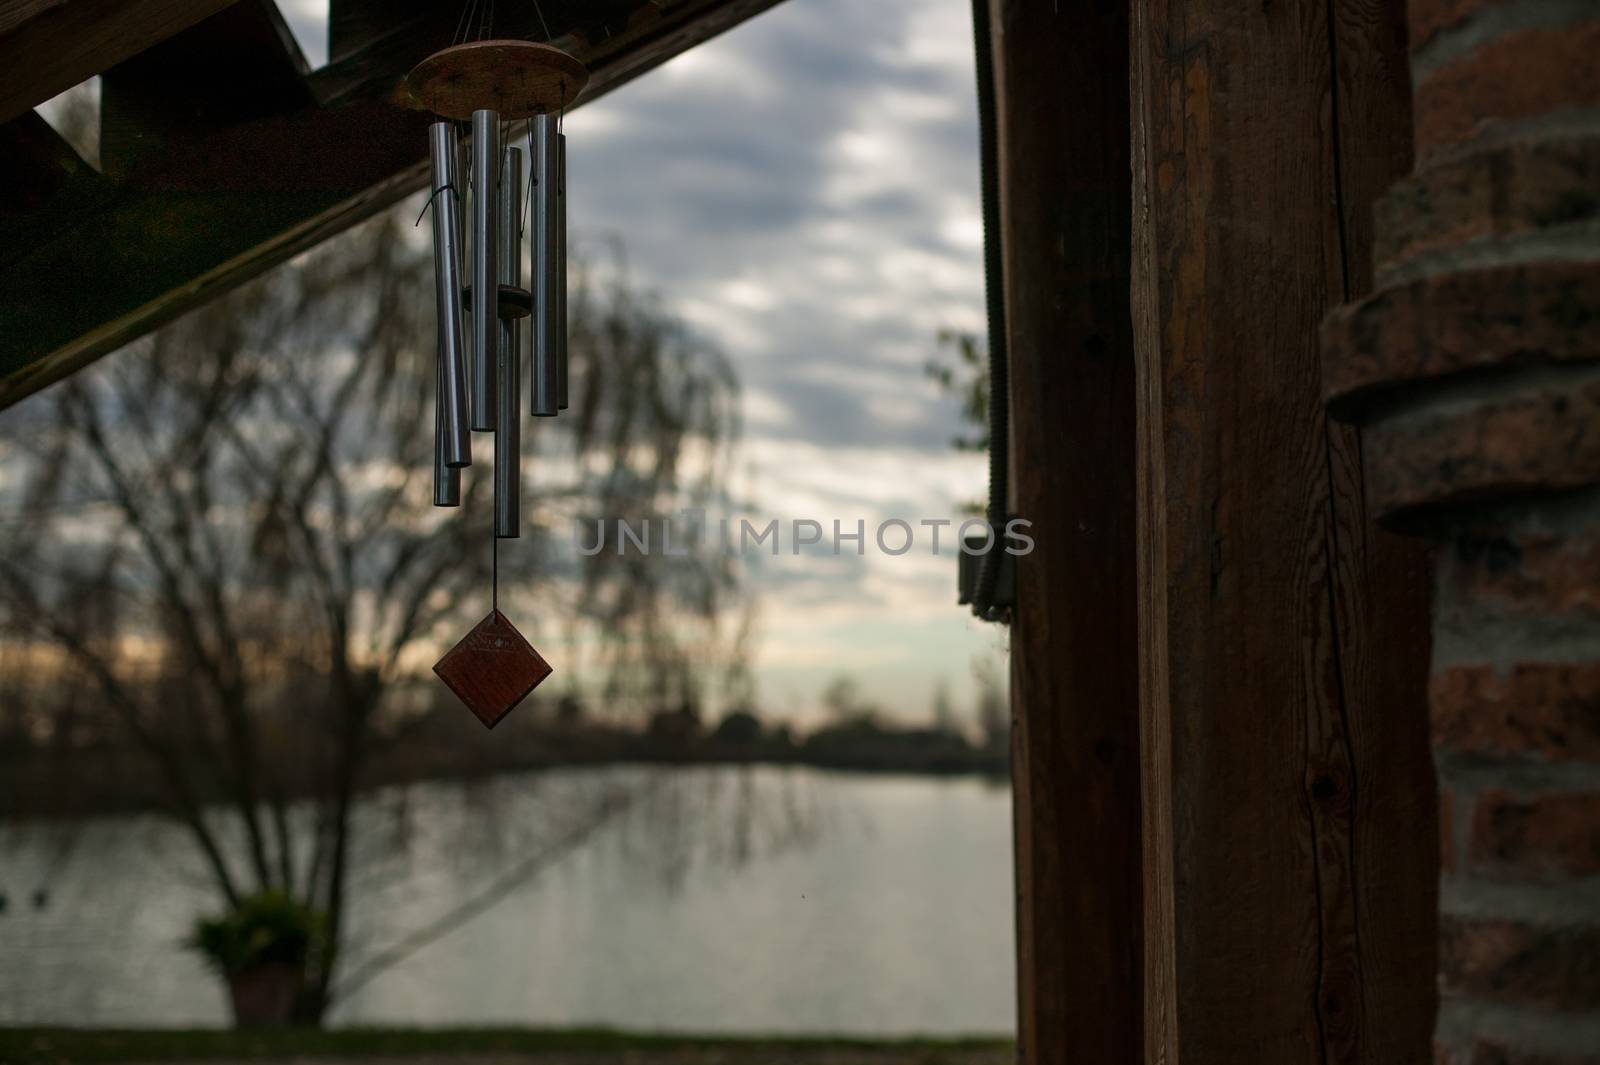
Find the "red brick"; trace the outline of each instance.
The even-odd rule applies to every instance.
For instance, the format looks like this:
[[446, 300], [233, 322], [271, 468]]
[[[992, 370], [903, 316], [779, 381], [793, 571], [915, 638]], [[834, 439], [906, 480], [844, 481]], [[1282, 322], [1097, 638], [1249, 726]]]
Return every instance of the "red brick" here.
[[1600, 360], [1600, 262], [1539, 262], [1433, 276], [1382, 290], [1329, 316], [1323, 327], [1324, 387], [1329, 401], [1342, 406], [1362, 391], [1493, 367]]
[[1448, 994], [1462, 994], [1489, 1001], [1518, 1004], [1558, 1010], [1586, 1010], [1600, 1006], [1600, 929], [1556, 926], [1546, 927], [1511, 920], [1466, 918], [1440, 915], [1439, 954], [1441, 990]]
[[1559, 615], [1564, 614], [1600, 614], [1600, 529], [1561, 529], [1533, 522], [1477, 522], [1468, 530], [1456, 534], [1449, 549], [1440, 553], [1437, 571], [1441, 598], [1491, 606], [1499, 614]]
[[1410, 0], [1406, 6], [1409, 26], [1409, 45], [1414, 52], [1424, 45], [1439, 31], [1459, 24], [1475, 13], [1503, 2], [1503, 0]]
[[1555, 761], [1575, 759], [1600, 761], [1600, 662], [1577, 663], [1521, 663], [1501, 675], [1487, 665], [1458, 666], [1435, 672], [1430, 679], [1430, 704], [1434, 746], [1443, 752], [1495, 755], [1536, 754]]
[[1455, 828], [1454, 830], [1456, 797], [1454, 792], [1446, 788], [1441, 788], [1439, 796], [1439, 840], [1441, 872], [1451, 873], [1456, 871]]
[[1496, 501], [1529, 493], [1574, 489], [1600, 483], [1600, 375], [1581, 381], [1545, 381], [1475, 403], [1423, 410], [1369, 425], [1363, 443], [1368, 465], [1369, 498], [1380, 514], [1389, 518], [1443, 506]]
[[1498, 1041], [1480, 1040], [1474, 1047], [1470, 1065], [1600, 1065], [1600, 1049], [1593, 1055], [1550, 1055], [1520, 1050], [1509, 1044]]
[[1600, 18], [1557, 30], [1529, 30], [1507, 33], [1438, 70], [1415, 88], [1415, 132], [1419, 161], [1424, 161], [1441, 149], [1472, 139], [1489, 120], [1523, 119], [1554, 111], [1600, 104], [1600, 65], [1594, 58], [1600, 51]]
[[1551, 875], [1585, 876], [1600, 873], [1600, 793], [1568, 793], [1525, 795], [1496, 791], [1479, 794], [1473, 812], [1469, 856], [1474, 869], [1529, 878]]
[[1475, 240], [1508, 238], [1554, 226], [1588, 220], [1600, 213], [1600, 138], [1557, 138], [1514, 142], [1441, 161], [1397, 183], [1374, 204], [1374, 259], [1379, 275], [1418, 254]]

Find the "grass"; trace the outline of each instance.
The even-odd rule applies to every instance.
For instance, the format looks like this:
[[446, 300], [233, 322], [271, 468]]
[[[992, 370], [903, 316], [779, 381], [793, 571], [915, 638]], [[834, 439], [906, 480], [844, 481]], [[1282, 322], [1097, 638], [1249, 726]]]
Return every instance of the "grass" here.
[[1011, 1052], [1012, 1041], [999, 1037], [876, 1039], [828, 1036], [743, 1036], [631, 1033], [601, 1028], [567, 1029], [478, 1028], [444, 1029], [289, 1029], [265, 1030], [0, 1028], [0, 1064], [119, 1062], [284, 1060], [301, 1058], [340, 1059], [423, 1057], [433, 1060], [482, 1055], [568, 1056], [629, 1058], [670, 1057], [676, 1062], [775, 1062], [793, 1059], [869, 1058], [926, 1065], [975, 1056], [1002, 1061]]

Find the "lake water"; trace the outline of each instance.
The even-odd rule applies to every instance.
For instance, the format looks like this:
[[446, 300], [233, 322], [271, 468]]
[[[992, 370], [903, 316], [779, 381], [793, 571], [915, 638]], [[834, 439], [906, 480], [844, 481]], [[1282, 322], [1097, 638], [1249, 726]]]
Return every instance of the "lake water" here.
[[[629, 769], [512, 775], [473, 784], [423, 784], [376, 794], [361, 807], [347, 976], [360, 979], [333, 1009], [334, 1025], [609, 1025], [636, 1029], [744, 1032], [1011, 1033], [1015, 1024], [1009, 792], [980, 780], [841, 775], [797, 768], [666, 770]], [[216, 904], [186, 835], [162, 819], [102, 818], [69, 826], [0, 823], [0, 1024], [221, 1025], [228, 1014], [219, 982], [180, 944], [194, 916]]]

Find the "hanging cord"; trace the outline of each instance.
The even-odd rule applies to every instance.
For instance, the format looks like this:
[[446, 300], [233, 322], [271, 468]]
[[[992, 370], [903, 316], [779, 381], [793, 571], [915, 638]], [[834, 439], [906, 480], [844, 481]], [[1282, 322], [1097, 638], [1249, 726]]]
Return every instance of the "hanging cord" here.
[[972, 0], [980, 142], [980, 174], [984, 240], [984, 265], [989, 368], [988, 439], [989, 461], [989, 497], [986, 517], [994, 536], [981, 559], [973, 602], [973, 614], [984, 620], [1005, 620], [1006, 611], [993, 605], [1003, 549], [999, 542], [1007, 517], [1009, 457], [1008, 361], [999, 193], [995, 71], [993, 62], [989, 0]]
[[[524, 191], [523, 209], [519, 221], [519, 245], [524, 233], [523, 227], [527, 219], [531, 214], [531, 199], [534, 187], [537, 183], [538, 177], [536, 170], [533, 166], [534, 155], [533, 120], [529, 119], [526, 124], [527, 150], [527, 155], [529, 166], [529, 178]], [[534, 287], [532, 278], [530, 278], [530, 288]]]
[[414, 228], [419, 226], [437, 196], [441, 193], [448, 190], [456, 193], [459, 198], [461, 193], [455, 189], [453, 183], [446, 183], [445, 185], [435, 188], [423, 206], [415, 223]]
[[478, 0], [469, 0], [464, 6], [455, 31], [452, 37], [452, 45], [463, 43], [466, 39], [466, 35], [472, 23], [472, 15], [476, 8]]

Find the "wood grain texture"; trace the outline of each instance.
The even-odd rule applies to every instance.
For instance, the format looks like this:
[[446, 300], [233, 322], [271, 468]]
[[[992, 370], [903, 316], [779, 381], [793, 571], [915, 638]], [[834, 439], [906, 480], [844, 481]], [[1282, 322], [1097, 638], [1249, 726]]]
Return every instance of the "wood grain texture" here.
[[1430, 1010], [1431, 772], [1425, 741], [1426, 585], [1415, 551], [1377, 531], [1364, 501], [1358, 437], [1325, 423], [1316, 330], [1323, 315], [1371, 277], [1352, 264], [1354, 245], [1370, 244], [1370, 202], [1408, 168], [1402, 7], [1387, 0], [1312, 3], [1275, 0], [1136, 0], [1133, 36], [1135, 251], [1133, 295], [1139, 381], [1139, 590], [1146, 917], [1147, 1062], [1390, 1062], [1427, 1060]]
[[[1427, 689], [1431, 647], [1431, 592], [1433, 584], [1426, 543], [1382, 529], [1364, 475], [1362, 430], [1328, 419], [1330, 538], [1340, 683], [1346, 706], [1344, 737], [1352, 777], [1349, 791], [1312, 805], [1341, 829], [1318, 837], [1338, 845], [1348, 864], [1342, 915], [1323, 935], [1327, 941], [1335, 929], [1348, 945], [1340, 965], [1353, 968], [1359, 1011], [1331, 1009], [1341, 991], [1338, 971], [1323, 979], [1322, 1016], [1345, 1053], [1329, 1060], [1393, 1063], [1427, 1060], [1437, 1000], [1435, 973], [1438, 864], [1436, 784], [1428, 730]], [[1335, 0], [1329, 6], [1334, 78], [1335, 174], [1338, 212], [1328, 217], [1342, 254], [1326, 270], [1341, 281], [1338, 299], [1347, 303], [1373, 290], [1375, 201], [1412, 170], [1411, 98], [1405, 0]]]
[[411, 104], [436, 115], [466, 121], [479, 109], [496, 110], [504, 122], [557, 112], [576, 101], [588, 80], [587, 71], [574, 57], [554, 47], [525, 40], [483, 40], [453, 46], [426, 57], [404, 78]]
[[[320, 105], [243, 122], [197, 137], [132, 169], [119, 193], [94, 209], [74, 211], [31, 230], [31, 239], [0, 249], [0, 409], [397, 202], [426, 183], [426, 116], [391, 101], [400, 77], [448, 37], [459, 11], [451, 10], [444, 29], [388, 34], [308, 77]], [[686, 0], [669, 5], [643, 4], [607, 38], [558, 37], [592, 72], [582, 103], [591, 101], [699, 43], [768, 8], [778, 0]], [[81, 292], [98, 293], [86, 314]]]
[[1139, 704], [1141, 884], [1143, 903], [1141, 970], [1143, 1061], [1150, 1065], [1175, 1065], [1178, 1061], [1178, 1015], [1174, 797], [1172, 715], [1164, 710], [1171, 705], [1171, 666], [1166, 635], [1169, 614], [1167, 598], [1168, 516], [1165, 451], [1165, 374], [1161, 372], [1162, 312], [1171, 285], [1163, 286], [1153, 216], [1161, 199], [1171, 193], [1171, 183], [1150, 181], [1154, 153], [1167, 144], [1152, 145], [1153, 78], [1151, 49], [1144, 44], [1153, 36], [1150, 7], [1142, 0], [1130, 0], [1130, 145], [1133, 209], [1132, 213], [1130, 301], [1135, 357], [1136, 448], [1135, 465], [1136, 525], [1136, 594]]
[[536, 687], [552, 673], [552, 668], [527, 641], [504, 614], [494, 609], [435, 664], [434, 672], [486, 727], [492, 729]]
[[236, 0], [139, 0], [15, 0], [0, 7], [0, 123], [10, 119], [229, 6]]
[[1035, 523], [1036, 551], [1019, 561], [1017, 603], [1011, 637], [1020, 1058], [1032, 1065], [1135, 1061], [1141, 1047], [1138, 721], [1134, 553], [1134, 367], [1128, 301], [1130, 209], [1126, 7], [994, 0], [991, 10], [998, 82], [1001, 197], [1012, 420], [1012, 512]]

